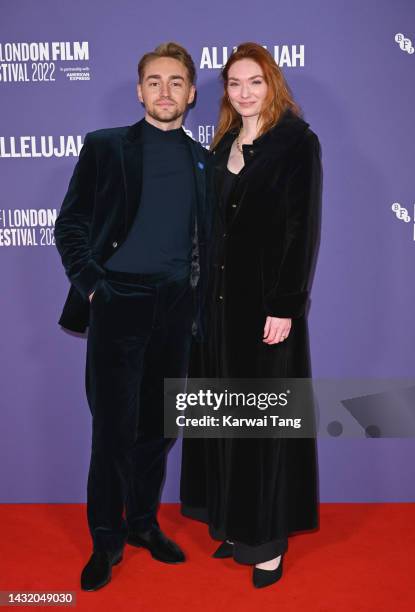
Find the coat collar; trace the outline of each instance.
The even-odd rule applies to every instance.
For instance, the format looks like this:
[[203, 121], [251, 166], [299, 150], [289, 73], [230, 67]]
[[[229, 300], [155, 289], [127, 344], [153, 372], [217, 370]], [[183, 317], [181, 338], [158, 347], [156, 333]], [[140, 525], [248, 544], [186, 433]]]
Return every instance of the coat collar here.
[[[251, 145], [242, 145], [244, 159], [246, 164], [253, 159], [255, 159], [259, 153], [264, 153], [273, 157], [283, 155], [295, 146], [302, 137], [310, 125], [300, 117], [295, 114], [288, 108], [283, 113], [277, 123], [265, 133], [253, 141]], [[220, 158], [226, 151], [229, 155], [229, 150], [238, 132], [236, 128], [226, 133], [214, 151], [218, 163]]]
[[127, 131], [125, 135], [125, 141], [128, 143], [133, 143], [140, 142], [141, 140], [141, 133], [142, 125], [144, 121], [144, 118], [142, 119], [136, 123], [128, 127]]

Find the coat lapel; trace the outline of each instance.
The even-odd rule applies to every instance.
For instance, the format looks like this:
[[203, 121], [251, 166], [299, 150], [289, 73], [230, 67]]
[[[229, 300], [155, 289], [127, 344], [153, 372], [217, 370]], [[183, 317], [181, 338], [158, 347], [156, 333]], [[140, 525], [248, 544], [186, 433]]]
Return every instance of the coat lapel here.
[[140, 199], [142, 184], [142, 155], [141, 132], [141, 126], [143, 119], [129, 128], [126, 135], [122, 141], [121, 148], [121, 154], [123, 173], [126, 202], [125, 227], [125, 233], [127, 233], [132, 224], [138, 209]]
[[198, 218], [203, 217], [206, 206], [206, 160], [200, 147], [192, 138], [188, 137], [188, 143], [192, 158], [196, 187], [197, 198]]
[[228, 158], [234, 137], [233, 131], [232, 133], [227, 133], [213, 152], [214, 162], [213, 161], [214, 175], [215, 203], [217, 212], [224, 226], [226, 225], [226, 211], [225, 209], [226, 203], [222, 201], [220, 185], [222, 185], [223, 177], [226, 170]]

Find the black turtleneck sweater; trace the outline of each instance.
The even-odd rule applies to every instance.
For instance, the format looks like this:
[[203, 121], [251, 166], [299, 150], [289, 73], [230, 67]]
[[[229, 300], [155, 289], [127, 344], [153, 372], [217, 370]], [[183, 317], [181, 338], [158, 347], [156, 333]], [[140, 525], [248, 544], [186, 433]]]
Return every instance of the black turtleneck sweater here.
[[190, 271], [193, 217], [196, 194], [192, 160], [186, 136], [182, 128], [164, 131], [152, 125], [144, 119], [142, 131], [142, 189], [139, 207], [134, 221], [125, 241], [104, 265], [108, 269], [117, 271], [150, 274], [165, 274], [167, 279], [184, 278]]

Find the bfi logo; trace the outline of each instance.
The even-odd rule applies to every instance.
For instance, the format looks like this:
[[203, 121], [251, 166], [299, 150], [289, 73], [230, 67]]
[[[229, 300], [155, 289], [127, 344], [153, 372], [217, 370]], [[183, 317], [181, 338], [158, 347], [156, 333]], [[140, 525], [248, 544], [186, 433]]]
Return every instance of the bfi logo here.
[[[392, 211], [395, 213], [396, 218], [406, 223], [410, 223], [411, 219], [408, 210], [404, 207], [398, 202], [394, 202], [391, 207]], [[414, 223], [413, 228], [413, 239], [415, 242], [415, 203], [414, 206], [414, 210], [413, 219]]]
[[401, 50], [411, 55], [415, 52], [415, 49], [411, 40], [403, 35], [402, 33], [397, 33], [395, 36], [395, 41], [399, 46]]

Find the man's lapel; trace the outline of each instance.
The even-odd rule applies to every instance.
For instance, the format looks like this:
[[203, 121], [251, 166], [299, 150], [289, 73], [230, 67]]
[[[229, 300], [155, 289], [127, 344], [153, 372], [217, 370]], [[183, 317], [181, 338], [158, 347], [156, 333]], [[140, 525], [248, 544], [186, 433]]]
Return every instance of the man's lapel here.
[[203, 215], [205, 210], [206, 188], [206, 160], [203, 151], [198, 143], [195, 142], [192, 138], [188, 137], [188, 142], [192, 158], [194, 174], [196, 183], [197, 199], [197, 204], [200, 217]]
[[126, 201], [125, 228], [125, 232], [127, 233], [132, 224], [138, 209], [141, 194], [142, 180], [142, 158], [141, 125], [144, 119], [129, 127], [126, 135], [122, 141], [121, 149], [121, 153]]

